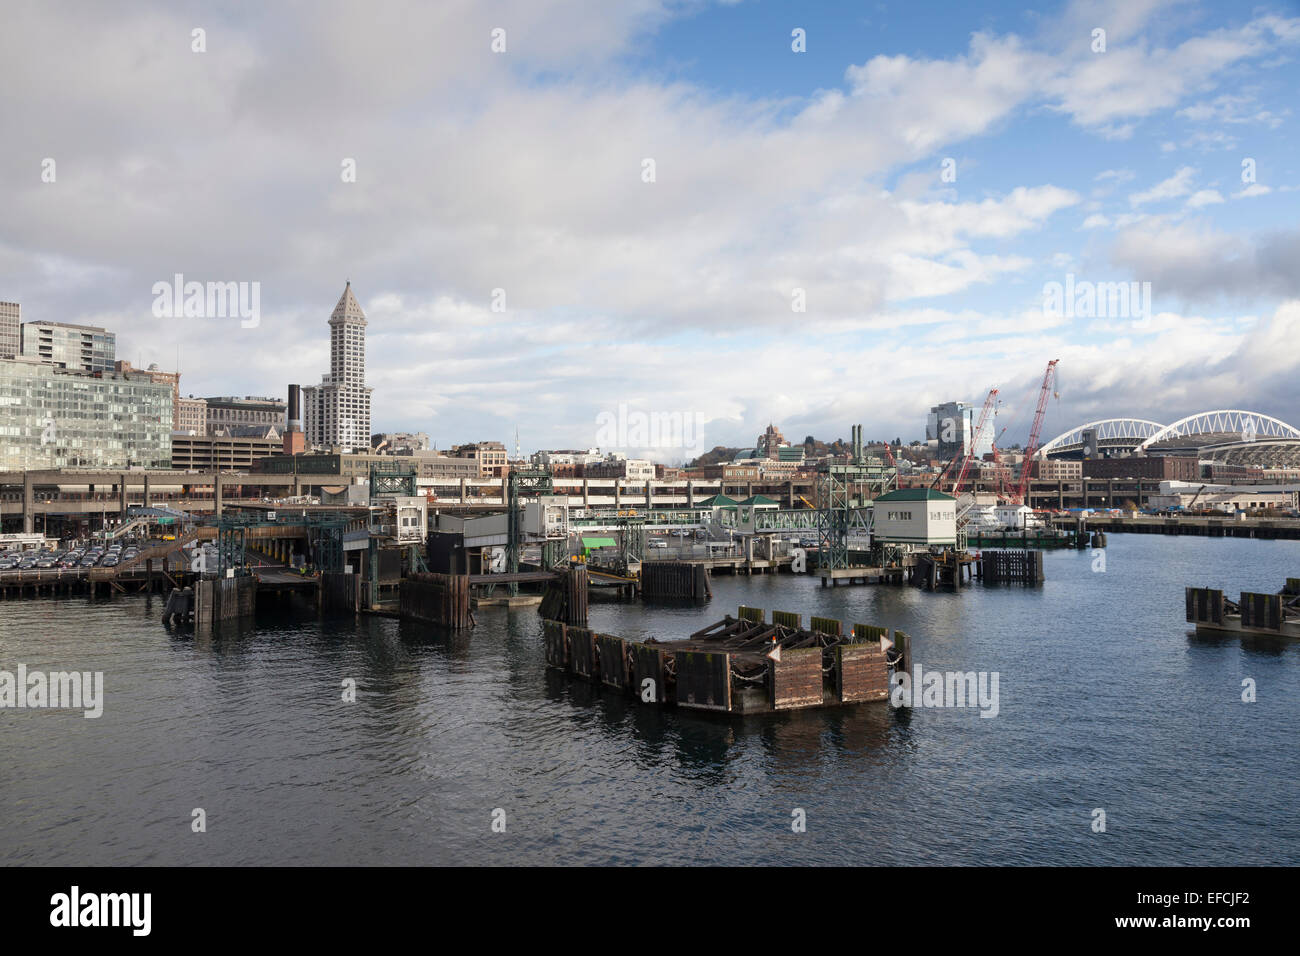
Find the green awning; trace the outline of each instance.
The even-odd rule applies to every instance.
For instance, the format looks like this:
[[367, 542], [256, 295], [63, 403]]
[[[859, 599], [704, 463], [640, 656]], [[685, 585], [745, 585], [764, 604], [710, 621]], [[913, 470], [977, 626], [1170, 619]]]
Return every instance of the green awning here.
[[591, 549], [607, 547], [616, 547], [617, 543], [615, 539], [606, 537], [582, 537], [582, 547]]

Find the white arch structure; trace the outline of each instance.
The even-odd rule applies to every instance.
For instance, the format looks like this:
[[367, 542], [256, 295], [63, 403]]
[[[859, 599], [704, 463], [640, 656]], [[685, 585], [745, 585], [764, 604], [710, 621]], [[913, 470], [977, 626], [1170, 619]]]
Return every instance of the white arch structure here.
[[1160, 423], [1136, 418], [1114, 418], [1085, 423], [1057, 436], [1041, 446], [1038, 452], [1038, 457], [1044, 457], [1051, 452], [1082, 444], [1082, 434], [1085, 430], [1096, 429], [1099, 442], [1103, 441], [1132, 440], [1135, 445], [1162, 431], [1166, 427]]
[[1300, 430], [1276, 418], [1255, 412], [1240, 410], [1215, 410], [1194, 414], [1164, 427], [1144, 440], [1138, 447], [1138, 451], [1144, 451], [1154, 444], [1175, 438], [1199, 434], [1239, 434], [1246, 443], [1259, 438], [1300, 438]]

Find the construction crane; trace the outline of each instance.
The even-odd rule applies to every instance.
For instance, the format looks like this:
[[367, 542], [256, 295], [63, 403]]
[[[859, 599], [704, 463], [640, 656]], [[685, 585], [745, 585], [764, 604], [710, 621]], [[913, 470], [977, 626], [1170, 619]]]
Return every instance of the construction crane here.
[[977, 444], [984, 432], [998, 395], [998, 388], [990, 390], [983, 407], [973, 434], [970, 439], [970, 446], [964, 458], [955, 483], [952, 490], [952, 495], [957, 496], [965, 479], [974, 456]]
[[1035, 415], [1031, 428], [1028, 443], [1025, 450], [1019, 482], [1013, 499], [1015, 504], [1025, 503], [1028, 490], [1033, 458], [1037, 451], [1039, 439], [1049, 397], [1055, 394], [1052, 388], [1055, 372], [1059, 359], [1054, 359], [1048, 362], [1041, 389]]

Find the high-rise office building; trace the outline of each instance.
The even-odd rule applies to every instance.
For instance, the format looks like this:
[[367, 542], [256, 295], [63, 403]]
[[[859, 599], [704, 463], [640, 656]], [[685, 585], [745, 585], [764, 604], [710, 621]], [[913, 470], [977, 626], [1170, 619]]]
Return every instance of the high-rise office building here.
[[329, 320], [331, 339], [331, 361], [329, 374], [323, 376], [320, 386], [303, 387], [304, 429], [308, 443], [320, 448], [340, 448], [345, 451], [367, 451], [370, 446], [370, 398], [372, 389], [365, 385], [365, 332], [367, 320], [351, 290], [349, 281]]
[[21, 354], [45, 364], [73, 371], [94, 372], [113, 372], [115, 360], [115, 334], [102, 328], [55, 322], [28, 322], [21, 325]]
[[15, 302], [6, 302], [0, 301], [0, 359], [13, 358], [21, 354], [21, 330], [20, 305]]
[[975, 436], [975, 409], [970, 404], [963, 402], [948, 402], [932, 407], [927, 420], [926, 438], [935, 449], [936, 456], [940, 461], [968, 454], [974, 445], [974, 454], [977, 458], [992, 451], [992, 422], [986, 422], [983, 435]]

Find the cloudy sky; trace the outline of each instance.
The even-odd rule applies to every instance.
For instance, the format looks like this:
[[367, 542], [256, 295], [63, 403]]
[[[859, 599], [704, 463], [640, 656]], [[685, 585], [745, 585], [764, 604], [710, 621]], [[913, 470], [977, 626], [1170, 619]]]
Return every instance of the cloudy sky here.
[[[119, 358], [181, 369], [184, 394], [283, 394], [287, 382], [314, 383], [327, 368], [328, 315], [349, 278], [367, 316], [374, 430], [427, 430], [439, 446], [491, 437], [531, 449], [594, 445], [600, 416], [618, 408], [702, 417], [705, 444], [748, 444], [772, 420], [792, 439], [845, 437], [857, 421], [869, 437], [922, 438], [928, 406], [1001, 388], [1003, 445], [1024, 440], [1044, 365], [1059, 357], [1060, 378], [1043, 437], [1097, 417], [1132, 416], [1167, 422], [1207, 408], [1245, 408], [1300, 421], [1300, 161], [1293, 110], [1300, 81], [1298, 5], [1116, 0], [1063, 3], [885, 3], [674, 0], [450, 0], [234, 4], [9, 2], [0, 40], [0, 298], [22, 302], [24, 318], [99, 324], [117, 330]], [[261, 321], [154, 316], [154, 284], [180, 273], [189, 281], [260, 282]], [[1045, 308], [1045, 285], [1150, 282], [1150, 310], [1067, 310]]]

